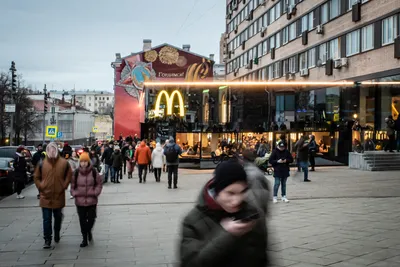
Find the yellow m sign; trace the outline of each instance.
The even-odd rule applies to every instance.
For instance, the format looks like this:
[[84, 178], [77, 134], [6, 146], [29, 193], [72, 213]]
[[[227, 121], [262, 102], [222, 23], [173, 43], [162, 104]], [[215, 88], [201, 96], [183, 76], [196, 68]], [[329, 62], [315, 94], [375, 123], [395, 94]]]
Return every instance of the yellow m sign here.
[[156, 117], [160, 116], [160, 106], [162, 97], [165, 96], [166, 99], [167, 115], [172, 115], [173, 111], [174, 103], [174, 99], [176, 95], [178, 97], [179, 105], [179, 114], [182, 118], [185, 114], [184, 109], [184, 104], [182, 95], [178, 90], [174, 90], [170, 96], [167, 91], [163, 90], [161, 91], [160, 91], [157, 97], [155, 107], [155, 115]]

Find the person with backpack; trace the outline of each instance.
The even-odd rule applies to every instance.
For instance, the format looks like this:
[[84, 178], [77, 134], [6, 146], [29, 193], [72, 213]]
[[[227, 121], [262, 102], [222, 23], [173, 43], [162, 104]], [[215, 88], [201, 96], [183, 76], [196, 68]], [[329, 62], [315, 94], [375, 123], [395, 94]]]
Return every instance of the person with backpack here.
[[147, 146], [145, 141], [142, 141], [137, 149], [136, 149], [134, 157], [138, 165], [139, 171], [139, 183], [146, 183], [146, 179], [148, 166], [151, 162], [151, 152], [149, 147]]
[[102, 176], [98, 172], [96, 168], [92, 165], [90, 157], [88, 153], [85, 152], [81, 154], [79, 162], [79, 167], [74, 171], [74, 175], [72, 176], [71, 189], [71, 193], [75, 199], [75, 204], [77, 208], [82, 236], [82, 241], [79, 247], [86, 247], [93, 239], [92, 230], [95, 222], [98, 197], [101, 193], [102, 189]]
[[154, 174], [156, 182], [160, 182], [161, 174], [161, 168], [162, 170], [164, 163], [165, 165], [165, 157], [163, 153], [163, 149], [160, 143], [157, 143], [156, 146], [157, 147], [153, 150], [151, 160], [152, 158], [152, 165], [154, 169]]
[[182, 150], [179, 145], [176, 144], [174, 138], [170, 137], [168, 144], [164, 147], [164, 154], [166, 158], [166, 160], [168, 171], [168, 188], [171, 189], [172, 181], [172, 175], [173, 177], [174, 189], [177, 189], [178, 177], [179, 156], [182, 154]]
[[309, 135], [310, 142], [309, 143], [309, 160], [311, 168], [310, 171], [315, 171], [315, 159], [316, 153], [319, 151], [318, 146], [315, 140], [315, 136], [313, 135]]
[[71, 180], [72, 174], [72, 170], [69, 164], [64, 158], [60, 157], [58, 148], [56, 143], [52, 142], [46, 147], [46, 157], [39, 165], [36, 169], [34, 175], [34, 182], [40, 193], [40, 206], [42, 209], [44, 238], [45, 242], [43, 246], [44, 249], [51, 249], [52, 233], [52, 218], [54, 215], [54, 240], [57, 244], [60, 240], [60, 233], [63, 214], [62, 211], [65, 206], [65, 192]]
[[112, 171], [113, 173], [112, 164], [113, 166], [112, 156], [114, 152], [113, 147], [113, 143], [111, 140], [108, 145], [106, 145], [102, 156], [101, 159], [102, 163], [103, 161], [105, 165], [105, 170], [104, 183], [107, 183], [109, 174], [110, 173], [112, 178]]

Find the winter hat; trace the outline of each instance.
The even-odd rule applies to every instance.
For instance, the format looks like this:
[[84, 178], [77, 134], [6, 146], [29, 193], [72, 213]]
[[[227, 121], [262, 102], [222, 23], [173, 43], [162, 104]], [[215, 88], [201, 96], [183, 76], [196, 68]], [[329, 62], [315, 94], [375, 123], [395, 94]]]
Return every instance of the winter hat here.
[[219, 164], [216, 169], [214, 173], [214, 180], [211, 186], [212, 189], [214, 189], [216, 194], [217, 194], [230, 185], [237, 182], [247, 182], [247, 175], [242, 165], [235, 161], [226, 161]]
[[278, 143], [278, 147], [284, 148], [285, 146], [286, 148], [286, 143], [282, 140], [281, 139]]
[[18, 153], [19, 153], [23, 152], [24, 148], [23, 146], [19, 146], [16, 151]]
[[114, 150], [120, 150], [120, 148], [117, 144], [114, 148]]
[[86, 152], [85, 152], [81, 154], [79, 158], [79, 161], [84, 162], [84, 161], [89, 162], [91, 161], [90, 158], [89, 154]]

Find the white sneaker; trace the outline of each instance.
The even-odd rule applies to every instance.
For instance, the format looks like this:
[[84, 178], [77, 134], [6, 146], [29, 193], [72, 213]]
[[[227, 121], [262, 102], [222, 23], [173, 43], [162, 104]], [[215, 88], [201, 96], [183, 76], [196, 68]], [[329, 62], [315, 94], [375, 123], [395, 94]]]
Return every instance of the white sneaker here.
[[283, 196], [282, 199], [282, 201], [286, 203], [291, 202], [285, 197], [287, 196]]
[[74, 198], [71, 194], [70, 197], [70, 199], [73, 199]]
[[23, 199], [26, 198], [22, 195], [17, 195], [17, 199]]
[[273, 203], [278, 203], [278, 201], [277, 197], [273, 197]]

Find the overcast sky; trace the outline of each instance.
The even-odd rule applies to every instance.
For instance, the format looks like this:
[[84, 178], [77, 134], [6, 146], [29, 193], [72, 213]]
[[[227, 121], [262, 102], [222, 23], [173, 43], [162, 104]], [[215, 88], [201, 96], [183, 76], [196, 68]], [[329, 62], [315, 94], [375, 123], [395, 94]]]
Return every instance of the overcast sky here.
[[225, 28], [225, 0], [120, 0], [116, 1], [106, 0], [0, 0], [0, 72], [8, 71], [12, 60], [16, 62], [18, 73], [23, 75], [26, 85], [32, 85], [33, 89], [42, 89], [45, 82], [48, 89], [81, 89], [112, 90], [113, 86], [113, 71], [109, 64], [114, 60], [116, 52], [120, 52], [122, 56], [142, 50], [142, 39], [152, 39], [154, 46], [163, 43], [168, 43], [180, 47], [184, 44], [191, 44], [191, 51], [206, 56], [213, 53], [219, 60], [219, 39]]

